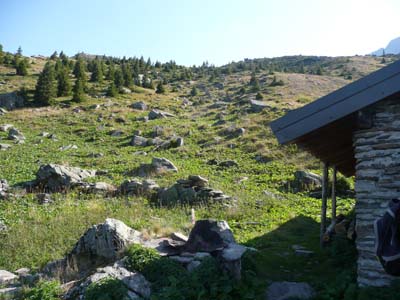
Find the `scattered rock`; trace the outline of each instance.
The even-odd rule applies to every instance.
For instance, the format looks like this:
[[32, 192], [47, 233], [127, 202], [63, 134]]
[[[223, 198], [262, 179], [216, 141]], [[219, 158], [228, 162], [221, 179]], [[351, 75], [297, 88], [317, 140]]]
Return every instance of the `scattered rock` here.
[[154, 157], [152, 160], [151, 164], [143, 164], [139, 167], [138, 172], [139, 176], [142, 177], [147, 177], [153, 174], [158, 175], [156, 174], [161, 174], [171, 172], [177, 172], [178, 170], [176, 166], [169, 160], [165, 158], [160, 158]]
[[291, 181], [286, 184], [286, 188], [287, 190], [295, 192], [295, 193], [300, 192], [313, 190], [322, 186], [322, 177], [316, 174], [307, 171], [301, 170], [299, 170], [294, 173], [294, 180]]
[[49, 263], [43, 271], [46, 275], [64, 282], [83, 278], [89, 274], [98, 267], [117, 260], [122, 257], [126, 246], [135, 242], [140, 242], [140, 232], [129, 227], [119, 220], [113, 219], [106, 219], [105, 223], [95, 225], [86, 231], [76, 244], [71, 252], [63, 259]]
[[175, 232], [170, 235], [170, 237], [171, 239], [176, 241], [185, 242], [185, 244], [188, 240], [188, 237], [183, 234], [182, 234], [178, 232]]
[[109, 132], [110, 136], [114, 137], [118, 137], [123, 135], [125, 133], [121, 130], [112, 130]]
[[149, 120], [160, 119], [170, 117], [174, 117], [176, 116], [170, 113], [159, 110], [154, 109], [149, 112], [148, 117]]
[[0, 179], [0, 199], [5, 199], [7, 196], [7, 192], [9, 188], [9, 187], [8, 183], [6, 179]]
[[78, 149], [78, 146], [70, 144], [70, 145], [60, 147], [59, 149], [60, 151], [64, 151]]
[[18, 130], [12, 127], [12, 128], [9, 129], [8, 134], [8, 139], [17, 141], [18, 142], [23, 142], [25, 140], [25, 136]]
[[0, 143], [0, 150], [4, 150], [3, 151], [7, 150], [11, 148], [11, 145], [9, 144]]
[[254, 100], [250, 100], [251, 110], [253, 112], [259, 112], [265, 109], [267, 109], [271, 108], [271, 106], [262, 101]]
[[184, 141], [182, 137], [172, 137], [172, 138], [159, 144], [154, 150], [159, 150], [161, 149], [166, 150], [166, 149], [182, 147], [184, 145]]
[[11, 93], [0, 94], [0, 107], [4, 108], [8, 110], [12, 110], [18, 108], [23, 107], [24, 103], [24, 99], [21, 97], [15, 92], [11, 92]]
[[9, 112], [5, 109], [1, 107], [0, 108], [0, 116], [5, 115], [7, 113]]
[[97, 183], [92, 183], [88, 184], [85, 186], [84, 187], [88, 192], [98, 194], [106, 194], [113, 195], [117, 190], [117, 189], [114, 185], [104, 182], [95, 182]]
[[146, 179], [142, 181], [136, 178], [132, 178], [134, 179], [127, 180], [122, 183], [118, 190], [120, 194], [129, 195], [148, 195], [152, 193], [153, 192], [157, 192], [159, 188], [159, 187], [155, 181], [150, 179]]
[[36, 197], [40, 205], [41, 203], [42, 205], [52, 203], [53, 201], [50, 194], [46, 193], [39, 193], [35, 195], [37, 196]]
[[194, 204], [198, 203], [219, 202], [224, 202], [232, 199], [221, 191], [215, 190], [211, 188], [207, 187], [208, 183], [208, 180], [198, 175], [191, 175], [186, 179], [180, 179], [172, 186], [166, 189], [160, 190], [158, 197], [160, 204], [165, 205], [173, 205], [177, 203], [181, 203]]
[[22, 289], [22, 287], [7, 287], [9, 288], [4, 288], [0, 289], [0, 299], [18, 299], [17, 296], [21, 293]]
[[136, 135], [134, 135], [130, 143], [130, 145], [135, 146], [147, 146], [148, 144], [148, 139], [144, 137]]
[[129, 89], [130, 88], [125, 87], [121, 87], [120, 90], [121, 93], [124, 94], [129, 94], [133, 92]]
[[0, 270], [0, 286], [2, 285], [15, 283], [18, 279], [18, 276], [8, 271], [4, 270]]
[[5, 124], [0, 126], [0, 131], [5, 132], [6, 132], [10, 129], [14, 127], [13, 126], [12, 124]]
[[233, 138], [236, 137], [242, 136], [244, 135], [246, 130], [243, 128], [238, 128], [234, 125], [232, 125], [225, 130], [224, 134], [229, 136]]
[[52, 191], [57, 191], [64, 190], [73, 186], [78, 185], [82, 183], [84, 179], [95, 176], [96, 171], [92, 170], [84, 170], [79, 168], [73, 167], [69, 167], [61, 165], [53, 164], [48, 164], [40, 166], [40, 167], [36, 175], [36, 185], [40, 187], [48, 189]]
[[138, 110], [147, 110], [147, 106], [143, 101], [139, 101], [134, 103], [131, 105], [131, 108]]
[[308, 299], [312, 298], [315, 294], [314, 290], [308, 283], [294, 282], [289, 282], [285, 281], [283, 282], [274, 282], [271, 284], [269, 286], [266, 293], [266, 300], [280, 300], [301, 299]]
[[0, 232], [2, 232], [3, 230], [3, 232], [8, 230], [8, 228], [6, 224], [5, 225], [4, 221], [0, 220]]

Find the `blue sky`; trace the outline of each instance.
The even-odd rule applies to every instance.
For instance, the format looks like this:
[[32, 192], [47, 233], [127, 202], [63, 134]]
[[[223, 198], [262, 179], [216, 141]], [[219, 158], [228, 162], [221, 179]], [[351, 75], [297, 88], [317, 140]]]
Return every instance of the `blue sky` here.
[[6, 51], [15, 52], [20, 45], [25, 55], [49, 55], [56, 50], [63, 50], [68, 56], [83, 51], [88, 53], [118, 56], [143, 56], [164, 62], [172, 59], [181, 64], [187, 65], [200, 64], [205, 61], [218, 65], [247, 58], [271, 57], [287, 55], [327, 55], [331, 56], [364, 54], [385, 46], [391, 39], [400, 36], [400, 27], [397, 19], [400, 14], [400, 0], [382, 0], [378, 1], [362, 0], [240, 0], [63, 0], [0, 0], [0, 42]]

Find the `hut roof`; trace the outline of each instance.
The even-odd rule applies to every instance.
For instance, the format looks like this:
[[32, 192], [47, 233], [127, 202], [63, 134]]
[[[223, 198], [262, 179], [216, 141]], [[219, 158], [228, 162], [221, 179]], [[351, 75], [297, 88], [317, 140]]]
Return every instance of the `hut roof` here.
[[357, 129], [357, 121], [361, 110], [379, 101], [400, 95], [400, 60], [389, 65], [341, 88], [298, 109], [289, 112], [280, 118], [269, 123], [280, 144], [295, 143], [323, 161], [336, 166], [339, 171], [348, 177], [355, 174], [355, 165], [354, 150], [352, 141], [353, 131]]

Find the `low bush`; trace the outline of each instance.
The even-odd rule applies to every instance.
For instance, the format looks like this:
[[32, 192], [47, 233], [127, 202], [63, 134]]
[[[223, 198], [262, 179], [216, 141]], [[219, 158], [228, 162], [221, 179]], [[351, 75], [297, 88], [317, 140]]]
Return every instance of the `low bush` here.
[[109, 277], [105, 278], [89, 285], [85, 292], [85, 300], [120, 300], [127, 299], [128, 289], [123, 282], [115, 278]]

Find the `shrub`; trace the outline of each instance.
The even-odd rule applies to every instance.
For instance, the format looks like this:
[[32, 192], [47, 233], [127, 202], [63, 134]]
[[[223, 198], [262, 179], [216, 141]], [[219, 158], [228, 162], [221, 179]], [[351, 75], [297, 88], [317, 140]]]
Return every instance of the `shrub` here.
[[143, 273], [144, 269], [149, 265], [160, 258], [160, 256], [156, 250], [149, 248], [145, 248], [139, 244], [133, 244], [126, 249], [127, 261], [127, 268], [131, 271], [137, 271]]
[[256, 94], [256, 99], [258, 100], [262, 100], [264, 98], [262, 94], [259, 92]]
[[115, 278], [110, 277], [106, 277], [97, 282], [93, 283], [89, 285], [85, 292], [85, 300], [121, 300], [126, 299], [127, 293], [128, 293], [128, 289], [122, 281]]
[[29, 300], [58, 300], [61, 294], [61, 290], [59, 282], [55, 281], [40, 281], [36, 286], [29, 291], [24, 299]]

